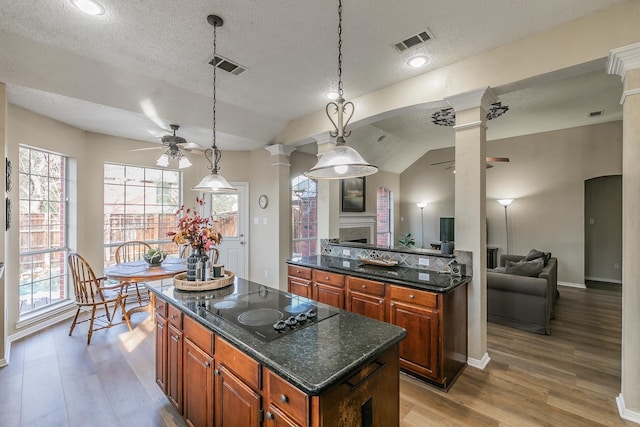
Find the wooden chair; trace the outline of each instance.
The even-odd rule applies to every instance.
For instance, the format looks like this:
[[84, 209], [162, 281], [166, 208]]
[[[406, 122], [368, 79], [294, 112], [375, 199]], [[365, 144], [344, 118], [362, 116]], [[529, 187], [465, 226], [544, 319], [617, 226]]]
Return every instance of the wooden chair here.
[[[78, 308], [70, 329], [69, 336], [71, 336], [76, 324], [89, 320], [90, 322], [88, 333], [87, 345], [91, 344], [90, 343], [93, 331], [111, 327], [124, 322], [113, 323], [114, 318], [118, 307], [121, 309], [123, 318], [127, 325], [130, 331], [132, 330], [128, 314], [126, 312], [123, 302], [127, 295], [124, 291], [127, 283], [122, 283], [112, 286], [104, 286], [105, 277], [97, 278], [87, 261], [83, 257], [76, 253], [70, 253], [68, 256], [68, 264], [71, 271], [75, 294], [75, 302]], [[90, 312], [90, 318], [77, 323], [78, 317], [81, 310]], [[106, 314], [96, 316], [96, 310], [100, 308], [104, 308]], [[99, 327], [93, 328], [96, 321], [101, 324]], [[113, 305], [113, 311], [110, 311], [110, 305]], [[106, 323], [102, 318], [106, 317]]]
[[[122, 263], [143, 260], [146, 253], [151, 249], [152, 249], [150, 245], [142, 241], [127, 241], [122, 244], [116, 249], [115, 256], [116, 263]], [[135, 285], [137, 299], [140, 306], [142, 306], [142, 300], [138, 284], [137, 282], [131, 283], [127, 281], [127, 286], [126, 291], [128, 291], [128, 286], [132, 284]]]

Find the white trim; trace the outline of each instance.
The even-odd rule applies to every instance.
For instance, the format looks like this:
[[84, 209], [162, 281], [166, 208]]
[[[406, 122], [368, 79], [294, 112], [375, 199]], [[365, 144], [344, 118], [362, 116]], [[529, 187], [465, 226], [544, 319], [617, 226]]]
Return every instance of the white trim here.
[[16, 329], [19, 330], [24, 328], [28, 328], [33, 325], [36, 325], [42, 322], [47, 322], [48, 319], [57, 317], [58, 315], [66, 313], [69, 310], [77, 308], [75, 304], [72, 300], [68, 299], [46, 309], [46, 311], [38, 312], [34, 314], [23, 316], [16, 324]]
[[622, 392], [616, 397], [616, 401], [620, 417], [627, 420], [640, 424], [640, 412], [628, 410], [625, 406], [624, 398]]
[[58, 310], [54, 313], [49, 312], [48, 314], [53, 314], [44, 319], [40, 316], [37, 322], [31, 319], [27, 322], [22, 322], [22, 325], [17, 325], [18, 331], [8, 337], [10, 341], [14, 341], [32, 334], [44, 329], [48, 327], [61, 322], [69, 318], [73, 317], [76, 311], [76, 305], [73, 303], [62, 309]]
[[265, 147], [265, 148], [271, 155], [272, 156], [279, 156], [277, 155], [289, 156], [295, 151], [297, 147], [292, 146], [288, 146], [281, 144], [276, 144]]
[[476, 122], [471, 122], [453, 126], [453, 129], [457, 131], [471, 128], [482, 127], [487, 130], [487, 125], [483, 125], [481, 121], [474, 121]]
[[489, 109], [490, 105], [498, 101], [498, 98], [494, 91], [491, 87], [488, 86], [443, 98], [456, 112], [480, 107], [485, 111]]
[[282, 166], [289, 167], [292, 165], [289, 163], [281, 162], [278, 162], [270, 164], [270, 166]]
[[623, 82], [627, 72], [635, 69], [640, 68], [640, 42], [636, 43], [625, 46], [619, 48], [611, 49], [609, 55], [607, 69], [608, 74], [615, 74], [620, 75]]
[[620, 104], [623, 106], [627, 96], [633, 95], [640, 94], [640, 88], [634, 88], [636, 89], [632, 89], [624, 91], [621, 97]]
[[567, 282], [563, 282], [559, 281], [558, 280], [557, 285], [562, 286], [571, 287], [573, 288], [586, 289], [586, 288], [585, 284], [575, 283]]
[[589, 276], [585, 276], [585, 280], [597, 281], [602, 282], [613, 283], [622, 285], [622, 280], [620, 279], [603, 278], [599, 277]]
[[356, 228], [365, 227], [369, 229], [369, 242], [375, 242], [375, 233], [376, 215], [339, 215], [339, 229]]
[[486, 352], [480, 360], [472, 358], [468, 358], [467, 360], [467, 364], [472, 367], [482, 370], [484, 370], [490, 361], [491, 360], [488, 354]]

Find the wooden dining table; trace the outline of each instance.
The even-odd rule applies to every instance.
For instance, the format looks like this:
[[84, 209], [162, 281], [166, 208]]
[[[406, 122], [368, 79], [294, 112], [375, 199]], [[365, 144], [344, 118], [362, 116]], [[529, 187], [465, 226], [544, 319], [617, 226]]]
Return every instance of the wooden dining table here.
[[[122, 263], [109, 266], [104, 268], [104, 275], [107, 279], [122, 282], [128, 282], [135, 287], [139, 295], [138, 283], [148, 282], [172, 278], [176, 275], [187, 271], [186, 259], [180, 258], [170, 258], [165, 259], [163, 263], [158, 266], [150, 266], [145, 260]], [[149, 309], [149, 304], [137, 306], [127, 311], [128, 315], [138, 312], [147, 312]]]

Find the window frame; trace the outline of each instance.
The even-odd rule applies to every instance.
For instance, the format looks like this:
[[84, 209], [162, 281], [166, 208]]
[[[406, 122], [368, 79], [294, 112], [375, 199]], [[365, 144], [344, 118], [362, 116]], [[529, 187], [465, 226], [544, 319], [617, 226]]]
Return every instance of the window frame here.
[[[394, 240], [394, 217], [393, 196], [393, 192], [384, 186], [380, 186], [376, 192], [376, 244], [379, 246], [385, 246], [392, 247]], [[380, 194], [381, 190], [385, 194], [387, 201], [387, 211], [388, 227], [385, 231], [380, 231], [382, 223], [380, 219], [380, 204], [381, 198]], [[386, 235], [388, 240], [388, 244], [380, 243], [380, 235]]]
[[[317, 229], [318, 225], [317, 208], [317, 199], [318, 195], [317, 188], [317, 181], [306, 177], [302, 174], [291, 178], [291, 254], [293, 258], [304, 256], [312, 256], [318, 254], [317, 242], [318, 236]], [[313, 204], [308, 206], [310, 210], [315, 210], [315, 215], [306, 215], [307, 221], [296, 221], [296, 217], [302, 217], [302, 215], [296, 215], [296, 209], [300, 208], [302, 200], [302, 195], [313, 187], [313, 197], [306, 197], [306, 203], [311, 202]], [[295, 237], [296, 226], [305, 228], [307, 232], [307, 237]], [[306, 246], [306, 251], [302, 252], [293, 252], [298, 242], [308, 242]], [[296, 188], [300, 189], [300, 183], [306, 180], [307, 182], [306, 188], [298, 194]], [[311, 217], [315, 217], [315, 221], [311, 221]], [[308, 184], [312, 182], [313, 186]]]

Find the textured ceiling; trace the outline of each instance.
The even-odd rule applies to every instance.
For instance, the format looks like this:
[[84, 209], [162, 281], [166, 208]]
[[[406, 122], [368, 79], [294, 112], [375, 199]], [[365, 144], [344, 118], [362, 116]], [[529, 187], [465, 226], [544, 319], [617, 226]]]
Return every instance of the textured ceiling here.
[[[7, 83], [11, 103], [83, 129], [154, 142], [171, 121], [182, 125], [181, 136], [204, 147], [210, 145], [211, 87], [212, 27], [206, 23], [206, 15], [216, 13], [226, 20], [218, 32], [218, 53], [248, 68], [239, 77], [220, 72], [218, 83], [220, 146], [226, 150], [246, 150], [268, 145], [290, 120], [324, 108], [324, 94], [336, 84], [337, 1], [281, 0], [268, 1], [242, 0], [176, 2], [172, 0], [101, 0], [108, 13], [96, 18], [81, 13], [68, 1], [27, 2], [0, 0], [0, 81]], [[343, 77], [346, 97], [350, 99], [439, 67], [612, 6], [623, 0], [496, 0], [492, 1], [462, 0], [447, 2], [428, 0], [377, 1], [349, 0], [344, 2], [344, 52]], [[356, 134], [378, 136], [376, 129], [390, 134], [372, 152], [384, 169], [398, 171], [407, 162], [394, 159], [392, 144], [412, 147], [410, 153], [424, 151], [424, 140], [416, 141], [428, 112], [414, 112], [405, 117], [390, 118], [354, 133], [354, 142]], [[426, 44], [400, 53], [393, 48], [394, 43], [427, 29], [435, 38]], [[534, 100], [543, 103], [566, 84], [543, 96], [533, 88], [525, 96], [522, 112], [550, 111], [550, 106], [534, 105]], [[419, 53], [429, 56], [431, 63], [420, 70], [409, 69], [405, 60]], [[518, 115], [515, 98], [509, 100], [514, 118]], [[495, 135], [507, 135], [512, 131], [496, 129]], [[446, 128], [432, 132], [446, 135]]]

